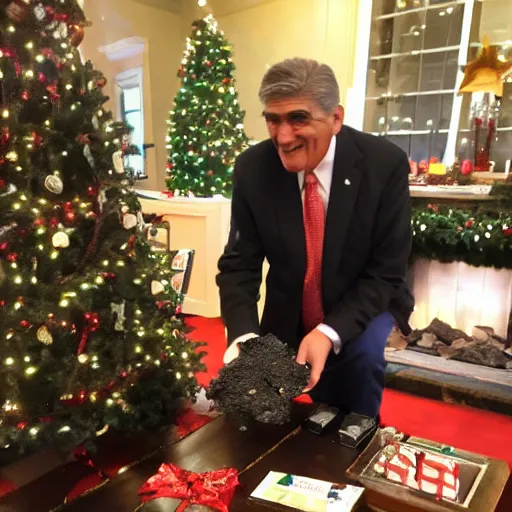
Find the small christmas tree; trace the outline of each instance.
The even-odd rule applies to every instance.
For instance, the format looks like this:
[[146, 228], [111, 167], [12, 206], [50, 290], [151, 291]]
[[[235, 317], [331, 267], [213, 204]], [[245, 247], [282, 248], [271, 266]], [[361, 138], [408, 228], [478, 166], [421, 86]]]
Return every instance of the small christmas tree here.
[[125, 138], [127, 127], [113, 122], [111, 113], [102, 108], [108, 98], [102, 93], [106, 78], [89, 63], [82, 64], [77, 48], [84, 35], [85, 17], [76, 0], [0, 0], [0, 449], [10, 446], [22, 452], [51, 444], [69, 447], [93, 437], [107, 426], [130, 430], [154, 428], [172, 422], [183, 399], [194, 395], [197, 388], [194, 373], [202, 367], [196, 345], [186, 340], [183, 323], [174, 315], [179, 297], [172, 289], [169, 256], [160, 257], [151, 251], [140, 206], [124, 163], [131, 149]]
[[248, 146], [248, 138], [245, 133], [243, 123], [245, 112], [240, 108], [233, 75], [235, 68], [231, 55], [231, 47], [211, 14], [202, 19], [194, 22], [192, 38], [187, 38], [187, 45], [178, 75], [183, 80], [174, 102], [174, 109], [170, 114], [170, 127], [167, 138], [169, 154], [168, 169], [169, 178], [167, 182], [168, 189], [178, 195], [191, 195], [201, 197], [209, 197], [220, 194], [227, 197], [231, 195], [233, 169], [235, 158]]

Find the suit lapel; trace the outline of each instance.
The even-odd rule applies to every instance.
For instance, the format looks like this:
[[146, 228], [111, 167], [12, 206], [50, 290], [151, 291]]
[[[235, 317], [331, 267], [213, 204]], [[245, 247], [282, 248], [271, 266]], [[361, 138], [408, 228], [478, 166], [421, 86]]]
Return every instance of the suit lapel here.
[[273, 192], [273, 202], [276, 210], [278, 223], [281, 237], [284, 242], [289, 255], [290, 267], [300, 276], [301, 282], [304, 278], [306, 267], [306, 254], [301, 193], [300, 193], [297, 174], [286, 171], [282, 165], [277, 152], [271, 164], [272, 171], [270, 174], [270, 188]]
[[[327, 211], [324, 240], [322, 278], [324, 284], [328, 284], [332, 276], [336, 274], [347, 233], [348, 227], [350, 222], [362, 179], [363, 173], [358, 167], [358, 162], [362, 157], [351, 136], [349, 129], [343, 127], [337, 138], [332, 180]], [[324, 293], [327, 286], [324, 286]]]

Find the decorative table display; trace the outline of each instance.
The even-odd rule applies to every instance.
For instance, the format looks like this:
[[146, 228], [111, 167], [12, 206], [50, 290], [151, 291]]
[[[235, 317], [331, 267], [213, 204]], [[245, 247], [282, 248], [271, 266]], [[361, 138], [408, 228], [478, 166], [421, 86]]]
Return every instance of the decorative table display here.
[[446, 512], [454, 510], [466, 510], [472, 512], [490, 512], [494, 510], [499, 501], [503, 489], [510, 475], [508, 465], [504, 462], [453, 448], [434, 442], [414, 437], [404, 440], [404, 435], [390, 427], [379, 430], [366, 448], [351, 467], [347, 471], [347, 476], [363, 485], [367, 491], [367, 503], [379, 509], [396, 512], [414, 510], [423, 510], [435, 512]]

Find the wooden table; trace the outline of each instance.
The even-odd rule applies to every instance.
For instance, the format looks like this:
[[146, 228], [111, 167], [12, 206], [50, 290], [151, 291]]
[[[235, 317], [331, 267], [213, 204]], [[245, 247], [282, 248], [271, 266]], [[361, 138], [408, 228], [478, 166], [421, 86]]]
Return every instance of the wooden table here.
[[[230, 507], [231, 512], [263, 512], [271, 510], [273, 506], [249, 500], [249, 496], [270, 470], [279, 471], [341, 483], [346, 482], [345, 471], [358, 455], [358, 451], [342, 447], [336, 442], [335, 435], [317, 436], [300, 428], [302, 422], [311, 410], [311, 406], [298, 405], [291, 423], [282, 427], [258, 424], [249, 425], [246, 430], [224, 417], [220, 417], [176, 444], [163, 448], [105, 485], [58, 510], [64, 512], [134, 512], [140, 504], [137, 492], [141, 485], [156, 472], [163, 462], [173, 463], [185, 469], [197, 472], [203, 472], [226, 467], [234, 467], [241, 471], [240, 478], [241, 483]], [[14, 493], [5, 501], [0, 501], [0, 512], [48, 512], [51, 501], [52, 487], [46, 482], [47, 488], [37, 481]], [[140, 512], [170, 512], [175, 510], [177, 503], [172, 500], [154, 500], [146, 505]], [[512, 481], [509, 481], [497, 511], [502, 512], [512, 511]], [[357, 510], [369, 512], [369, 508], [364, 504]]]

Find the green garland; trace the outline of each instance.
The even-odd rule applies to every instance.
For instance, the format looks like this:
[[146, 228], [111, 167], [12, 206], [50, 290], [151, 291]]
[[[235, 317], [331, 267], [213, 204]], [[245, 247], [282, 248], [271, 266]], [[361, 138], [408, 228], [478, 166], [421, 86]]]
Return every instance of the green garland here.
[[[413, 240], [411, 259], [424, 258], [446, 262], [460, 261], [470, 265], [512, 269], [512, 209], [505, 212], [476, 209], [470, 209], [454, 208], [447, 205], [437, 205], [433, 204], [426, 207], [414, 207], [412, 216]], [[475, 205], [482, 207], [482, 203]]]

